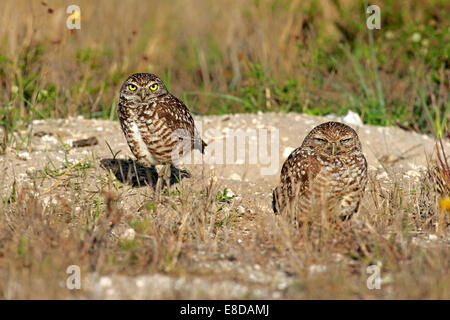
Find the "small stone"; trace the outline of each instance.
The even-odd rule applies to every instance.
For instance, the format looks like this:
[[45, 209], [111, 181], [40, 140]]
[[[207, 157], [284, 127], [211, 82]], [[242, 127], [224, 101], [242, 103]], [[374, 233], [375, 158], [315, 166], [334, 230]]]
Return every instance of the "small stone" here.
[[134, 240], [136, 233], [134, 229], [133, 228], [129, 228], [122, 234], [121, 238], [124, 240]]
[[311, 274], [318, 273], [322, 273], [326, 271], [327, 270], [327, 266], [323, 265], [314, 264], [310, 266], [309, 265], [308, 272]]
[[56, 144], [58, 143], [58, 139], [51, 135], [43, 135], [41, 139], [45, 142], [47, 142], [51, 143]]
[[99, 285], [102, 287], [108, 287], [112, 285], [112, 281], [110, 277], [104, 276], [100, 278]]
[[387, 178], [388, 176], [387, 172], [383, 172], [379, 174], [375, 177], [378, 179], [378, 180]]
[[242, 179], [240, 175], [236, 173], [233, 173], [230, 177], [231, 180], [234, 180], [241, 181]]
[[145, 280], [141, 278], [140, 278], [136, 280], [136, 286], [140, 288], [143, 288], [145, 284]]
[[246, 210], [242, 205], [239, 205], [236, 210], [238, 213], [243, 214], [247, 211]]
[[407, 175], [411, 177], [419, 177], [421, 176], [419, 172], [418, 174], [418, 172], [413, 170], [410, 170], [406, 172]]
[[20, 152], [22, 153], [18, 153], [17, 156], [18, 159], [26, 161], [26, 160], [30, 160], [31, 158], [30, 154], [27, 152]]
[[363, 123], [359, 115], [356, 113], [350, 110], [349, 109], [347, 113], [342, 119], [342, 121], [348, 124], [358, 126], [362, 126], [363, 124]]
[[283, 157], [286, 158], [296, 149], [291, 147], [286, 147], [283, 152]]
[[282, 281], [284, 282], [280, 282], [277, 286], [277, 289], [280, 290], [284, 290], [288, 287], [288, 283], [286, 281]]

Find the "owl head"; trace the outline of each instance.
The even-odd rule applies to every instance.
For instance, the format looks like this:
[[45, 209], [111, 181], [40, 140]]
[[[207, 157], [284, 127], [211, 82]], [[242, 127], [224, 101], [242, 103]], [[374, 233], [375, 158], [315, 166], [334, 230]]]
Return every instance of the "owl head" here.
[[149, 73], [137, 73], [128, 77], [123, 84], [120, 93], [120, 98], [137, 103], [146, 103], [150, 102], [154, 99], [162, 96], [168, 94], [168, 91], [163, 82], [159, 77], [153, 74]]
[[326, 122], [315, 127], [306, 137], [303, 142], [302, 146], [312, 148], [317, 153], [322, 156], [327, 157], [339, 156], [356, 152], [361, 151], [361, 145], [356, 131], [347, 125], [339, 122]]

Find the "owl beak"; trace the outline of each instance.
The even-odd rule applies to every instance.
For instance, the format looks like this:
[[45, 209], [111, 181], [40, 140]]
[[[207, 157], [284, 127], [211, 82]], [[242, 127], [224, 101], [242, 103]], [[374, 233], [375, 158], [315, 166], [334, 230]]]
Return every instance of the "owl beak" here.
[[337, 145], [334, 141], [333, 143], [332, 141], [331, 146], [328, 147], [330, 148], [328, 148], [331, 153], [331, 154], [333, 157], [336, 153], [337, 149]]
[[144, 100], [146, 96], [146, 92], [145, 88], [142, 88], [140, 91], [140, 96], [142, 101]]

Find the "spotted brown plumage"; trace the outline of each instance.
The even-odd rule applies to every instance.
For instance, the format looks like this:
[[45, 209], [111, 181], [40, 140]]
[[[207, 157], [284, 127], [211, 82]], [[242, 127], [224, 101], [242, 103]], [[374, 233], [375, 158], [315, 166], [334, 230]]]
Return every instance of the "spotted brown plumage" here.
[[337, 122], [328, 122], [315, 127], [305, 138], [301, 146], [293, 151], [283, 165], [280, 178], [280, 183], [273, 192], [273, 208], [275, 212], [282, 212], [286, 210], [293, 210], [300, 215], [317, 211], [324, 211], [335, 214], [343, 218], [349, 218], [357, 211], [367, 182], [367, 163], [362, 151], [360, 142], [356, 132], [345, 124]]
[[[158, 76], [148, 73], [136, 73], [126, 79], [121, 88], [118, 106], [118, 114], [121, 126], [131, 151], [139, 163], [145, 166], [157, 166], [158, 173], [171, 174], [167, 170], [175, 162], [174, 156], [183, 156], [185, 150], [199, 149], [203, 154], [207, 144], [201, 138], [195, 126], [193, 117], [184, 103], [171, 94]], [[166, 171], [161, 172], [161, 168]], [[157, 185], [157, 189], [162, 185]]]

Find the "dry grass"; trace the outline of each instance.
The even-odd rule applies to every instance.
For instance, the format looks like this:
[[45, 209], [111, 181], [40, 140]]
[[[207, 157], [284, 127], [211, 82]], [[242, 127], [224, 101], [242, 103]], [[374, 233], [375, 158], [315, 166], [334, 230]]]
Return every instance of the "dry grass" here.
[[[65, 288], [66, 268], [73, 264], [80, 266], [83, 282], [89, 274], [134, 276], [150, 274], [165, 274], [175, 278], [179, 276], [204, 279], [211, 283], [228, 280], [241, 285], [264, 287], [269, 292], [261, 296], [251, 294], [240, 298], [271, 298], [275, 292], [277, 298], [416, 299], [450, 299], [450, 270], [448, 214], [440, 215], [436, 195], [426, 182], [412, 186], [399, 180], [392, 186], [383, 186], [371, 179], [361, 212], [349, 222], [328, 223], [327, 219], [308, 218], [317, 222], [313, 226], [295, 227], [287, 217], [277, 216], [269, 211], [260, 211], [251, 199], [229, 199], [224, 195], [223, 186], [206, 177], [201, 181], [184, 180], [181, 185], [175, 185], [161, 202], [154, 201], [151, 187], [131, 188], [118, 182], [113, 175], [94, 165], [84, 173], [80, 170], [65, 178], [51, 193], [56, 201], [42, 201], [42, 178], [33, 180], [35, 184], [15, 190], [11, 197], [1, 203], [0, 230], [0, 297], [9, 299], [50, 298], [93, 298], [91, 290], [70, 291]], [[383, 280], [381, 290], [369, 290], [366, 285], [367, 278], [366, 267], [382, 262], [381, 275]], [[198, 290], [208, 291], [208, 283], [205, 288], [193, 288], [188, 295], [162, 294], [166, 298], [231, 298], [230, 293], [198, 294]], [[123, 201], [136, 202], [136, 212], [130, 212], [121, 209]], [[427, 193], [429, 214], [424, 214], [420, 190]], [[137, 233], [134, 239], [126, 238], [126, 231], [131, 228]], [[80, 188], [80, 182], [95, 179], [89, 187]], [[418, 192], [410, 192], [414, 186]]]

